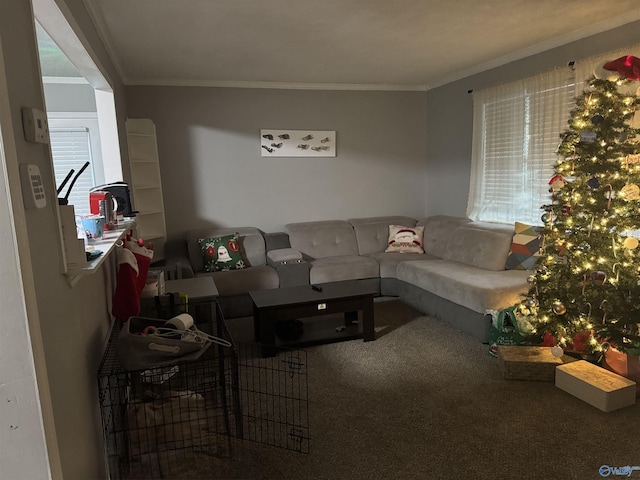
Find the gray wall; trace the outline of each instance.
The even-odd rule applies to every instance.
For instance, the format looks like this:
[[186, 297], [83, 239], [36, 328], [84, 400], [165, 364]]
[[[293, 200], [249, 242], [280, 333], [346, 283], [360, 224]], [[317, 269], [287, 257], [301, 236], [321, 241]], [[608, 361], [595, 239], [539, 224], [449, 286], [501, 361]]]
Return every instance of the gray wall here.
[[[156, 124], [166, 217], [169, 237], [179, 235], [188, 229], [211, 224], [223, 226], [255, 226], [266, 231], [278, 231], [289, 222], [397, 214], [419, 217], [424, 214], [425, 194], [426, 123], [425, 92], [364, 92], [257, 89], [229, 89], [198, 87], [171, 87], [131, 86], [126, 88], [129, 117], [149, 118]], [[337, 156], [317, 158], [261, 158], [260, 129], [287, 129], [336, 130]]]
[[572, 60], [577, 60], [638, 43], [638, 32], [640, 28], [640, 22], [633, 22], [622, 27], [572, 43], [433, 89], [427, 92], [427, 139], [426, 214], [447, 214], [465, 217], [469, 190], [471, 159], [473, 118], [473, 97], [467, 91], [471, 89], [476, 90], [527, 77], [546, 70], [565, 65]]
[[[10, 121], [2, 125], [3, 136], [11, 134], [17, 158], [7, 158], [7, 170], [16, 172], [20, 164], [33, 163], [40, 167], [48, 201], [46, 208], [24, 210], [20, 182], [15, 180], [9, 186], [13, 206], [24, 220], [29, 247], [28, 259], [22, 258], [23, 275], [34, 283], [36, 304], [28, 307], [37, 309], [37, 315], [29, 316], [29, 328], [42, 337], [42, 351], [34, 352], [34, 357], [43, 357], [43, 367], [37, 370], [40, 388], [49, 388], [53, 419], [45, 419], [45, 426], [55, 425], [55, 431], [47, 430], [50, 444], [58, 443], [61, 475], [66, 479], [106, 478], [96, 377], [111, 321], [110, 306], [115, 278], [115, 259], [110, 257], [96, 273], [84, 277], [72, 288], [62, 273], [61, 251], [55, 185], [49, 148], [45, 145], [25, 142], [22, 132], [21, 107], [45, 108], [36, 48], [31, 2], [27, 0], [0, 1], [0, 31], [9, 99]], [[73, 23], [79, 26], [109, 78], [118, 78], [88, 16], [81, 0], [56, 0], [74, 15]], [[114, 85], [120, 126], [124, 121], [124, 111], [120, 85]], [[5, 429], [0, 437], [3, 447], [11, 442]], [[30, 462], [29, 452], [22, 452], [21, 459]], [[8, 478], [2, 473], [0, 464], [0, 478]], [[33, 349], [41, 348], [34, 342]]]

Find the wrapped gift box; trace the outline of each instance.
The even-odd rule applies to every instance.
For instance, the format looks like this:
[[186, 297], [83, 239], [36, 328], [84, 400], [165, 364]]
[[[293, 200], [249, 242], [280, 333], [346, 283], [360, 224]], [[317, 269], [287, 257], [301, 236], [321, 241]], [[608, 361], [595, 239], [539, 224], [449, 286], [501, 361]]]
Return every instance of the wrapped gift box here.
[[608, 412], [635, 404], [636, 395], [636, 383], [617, 374], [586, 361], [581, 360], [556, 367], [556, 376], [555, 385], [559, 388], [603, 411]]
[[555, 371], [556, 367], [565, 363], [566, 359], [552, 356], [550, 347], [508, 346], [500, 345], [497, 350], [498, 363], [504, 379], [513, 380], [519, 380], [542, 381], [553, 382], [555, 379]]

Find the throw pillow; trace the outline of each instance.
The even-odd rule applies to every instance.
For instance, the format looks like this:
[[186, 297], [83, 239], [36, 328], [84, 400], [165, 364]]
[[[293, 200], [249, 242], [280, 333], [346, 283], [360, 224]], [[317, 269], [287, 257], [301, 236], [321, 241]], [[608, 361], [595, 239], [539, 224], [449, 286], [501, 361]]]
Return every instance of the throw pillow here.
[[510, 252], [507, 259], [505, 267], [506, 270], [533, 270], [538, 257], [541, 256], [541, 250], [543, 243], [543, 237], [540, 232], [541, 227], [533, 226], [518, 222], [515, 222], [515, 229]]
[[423, 242], [424, 226], [412, 227], [408, 227], [396, 225], [389, 225], [389, 234], [388, 245], [385, 252], [410, 253], [424, 253]]
[[209, 237], [198, 239], [198, 243], [201, 250], [205, 272], [225, 271], [245, 268], [245, 264], [241, 256], [237, 233], [219, 237]]

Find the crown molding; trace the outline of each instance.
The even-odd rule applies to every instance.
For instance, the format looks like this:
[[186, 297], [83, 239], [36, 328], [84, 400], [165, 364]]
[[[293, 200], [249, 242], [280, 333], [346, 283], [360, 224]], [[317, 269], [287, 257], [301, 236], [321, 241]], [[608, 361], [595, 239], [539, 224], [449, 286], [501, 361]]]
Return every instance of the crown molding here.
[[234, 88], [265, 89], [304, 90], [335, 90], [358, 91], [427, 91], [426, 85], [402, 85], [380, 84], [343, 84], [321, 83], [266, 82], [252, 81], [218, 81], [174, 79], [131, 79], [126, 82], [126, 85], [133, 86], [172, 86], [195, 87]]
[[[428, 89], [434, 88], [486, 71], [559, 47], [592, 36], [617, 28], [636, 21], [640, 20], [640, 8], [636, 11], [632, 12], [628, 12], [610, 19], [602, 21], [545, 41], [530, 46], [481, 64], [441, 77], [429, 85]], [[629, 45], [633, 44], [632, 40]]]

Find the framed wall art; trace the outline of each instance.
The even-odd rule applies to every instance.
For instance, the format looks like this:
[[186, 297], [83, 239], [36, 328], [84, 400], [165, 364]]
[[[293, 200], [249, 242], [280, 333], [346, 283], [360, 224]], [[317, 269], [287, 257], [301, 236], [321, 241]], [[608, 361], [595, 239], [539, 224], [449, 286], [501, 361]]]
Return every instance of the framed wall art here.
[[260, 129], [261, 153], [261, 157], [336, 157], [336, 131], [328, 131], [291, 130]]

